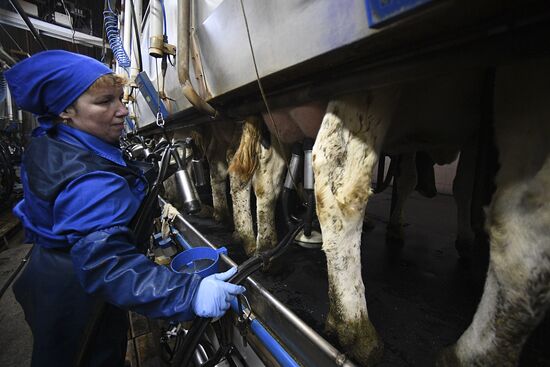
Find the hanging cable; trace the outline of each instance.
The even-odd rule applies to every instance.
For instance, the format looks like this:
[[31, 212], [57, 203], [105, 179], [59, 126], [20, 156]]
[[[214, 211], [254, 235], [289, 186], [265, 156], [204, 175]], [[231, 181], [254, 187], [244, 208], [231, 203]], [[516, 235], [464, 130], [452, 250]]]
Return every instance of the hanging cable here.
[[17, 12], [21, 17], [31, 32], [31, 33], [35, 39], [39, 44], [41, 46], [42, 50], [48, 50], [48, 49], [42, 38], [25, 12], [18, 1], [19, 0], [10, 0], [10, 2]]
[[[240, 3], [247, 34], [250, 50], [255, 71], [257, 81], [262, 99], [266, 108], [269, 118], [274, 128], [276, 137], [280, 147], [283, 147], [280, 137], [280, 133], [272, 115], [271, 110], [268, 103], [259, 74], [256, 60], [251, 38], [249, 26], [243, 2], [243, 0], [240, 0]], [[281, 153], [284, 159], [285, 165], [287, 169], [287, 172], [290, 171], [290, 168], [284, 152]], [[297, 193], [301, 192], [297, 188], [296, 180], [291, 173], [291, 179]]]
[[141, 32], [142, 34], [145, 28], [145, 25], [148, 19], [150, 12], [150, 6], [151, 2], [149, 1], [145, 10], [144, 14], [142, 18], [141, 28]]
[[75, 38], [75, 32], [76, 32], [73, 26], [73, 19], [66, 5], [64, 0], [61, 0], [62, 4], [63, 7], [66, 14], [69, 19], [69, 24], [72, 31], [72, 42], [74, 46], [75, 44], [76, 50], [78, 53], [78, 46], [76, 45]]
[[[2, 29], [7, 35], [19, 50], [23, 53], [28, 57], [30, 57], [30, 54], [22, 49], [20, 45], [17, 42], [10, 34], [0, 22], [0, 26]], [[14, 62], [15, 64], [15, 59]], [[11, 56], [10, 57], [11, 59]]]
[[130, 67], [131, 63], [130, 59], [123, 47], [118, 28], [118, 14], [112, 10], [109, 0], [106, 0], [106, 7], [103, 13], [104, 17], [104, 25], [106, 33], [106, 36], [112, 51], [120, 67], [126, 68]]
[[160, 0], [161, 8], [162, 8], [163, 18], [163, 35], [166, 36], [167, 36], [167, 31], [166, 18], [166, 14], [164, 2], [163, 0]]
[[138, 58], [137, 56], [139, 67], [138, 66], [139, 72], [143, 71], [143, 65], [141, 49], [140, 40], [141, 32], [140, 34], [139, 29], [137, 23], [137, 18], [135, 12], [134, 1], [130, 0], [131, 8], [132, 22], [135, 34], [134, 39], [135, 37], [135, 42], [137, 46], [137, 52]]

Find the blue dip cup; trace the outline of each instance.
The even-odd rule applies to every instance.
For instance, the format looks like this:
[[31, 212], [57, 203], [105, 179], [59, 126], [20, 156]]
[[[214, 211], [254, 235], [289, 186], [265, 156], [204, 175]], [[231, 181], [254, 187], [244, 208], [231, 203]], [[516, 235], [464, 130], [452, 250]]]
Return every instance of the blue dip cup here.
[[214, 249], [210, 247], [196, 247], [184, 251], [174, 257], [171, 262], [170, 265], [171, 270], [178, 273], [196, 274], [203, 278], [213, 274], [219, 272], [219, 264], [220, 254], [227, 254], [227, 250], [224, 246], [218, 249]]

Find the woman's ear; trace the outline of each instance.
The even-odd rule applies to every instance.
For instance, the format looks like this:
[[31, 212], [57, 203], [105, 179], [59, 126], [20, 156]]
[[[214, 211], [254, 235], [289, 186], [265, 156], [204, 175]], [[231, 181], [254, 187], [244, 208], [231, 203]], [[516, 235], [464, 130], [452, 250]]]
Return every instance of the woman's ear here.
[[64, 120], [69, 120], [75, 113], [75, 111], [73, 107], [71, 106], [69, 106], [62, 112], [58, 115]]

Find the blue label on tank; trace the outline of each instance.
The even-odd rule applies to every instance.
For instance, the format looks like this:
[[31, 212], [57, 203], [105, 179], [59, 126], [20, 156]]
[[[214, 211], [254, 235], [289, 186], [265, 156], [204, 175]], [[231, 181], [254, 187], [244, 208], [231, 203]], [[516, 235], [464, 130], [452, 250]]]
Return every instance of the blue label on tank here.
[[375, 28], [391, 20], [395, 20], [396, 18], [400, 17], [414, 9], [434, 0], [365, 0], [369, 27]]

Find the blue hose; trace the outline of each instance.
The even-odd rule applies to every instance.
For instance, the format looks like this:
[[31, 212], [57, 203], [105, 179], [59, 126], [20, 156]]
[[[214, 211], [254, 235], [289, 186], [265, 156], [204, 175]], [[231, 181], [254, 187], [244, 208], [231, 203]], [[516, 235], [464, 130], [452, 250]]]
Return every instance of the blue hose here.
[[118, 16], [111, 8], [110, 3], [108, 3], [108, 9], [104, 10], [103, 14], [104, 16], [104, 24], [107, 38], [111, 49], [119, 65], [124, 68], [130, 67], [131, 61], [129, 57], [123, 47], [118, 28]]
[[7, 84], [3, 74], [3, 71], [0, 71], [0, 103], [4, 101], [6, 97], [7, 93], [6, 88], [7, 88]]

